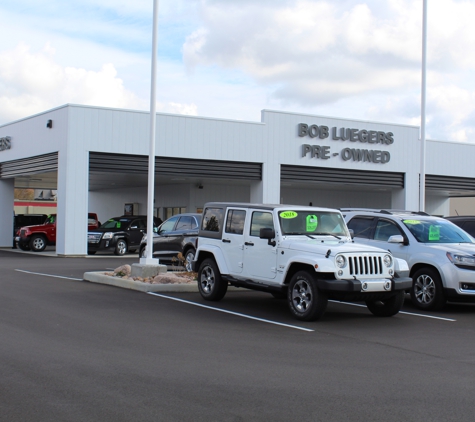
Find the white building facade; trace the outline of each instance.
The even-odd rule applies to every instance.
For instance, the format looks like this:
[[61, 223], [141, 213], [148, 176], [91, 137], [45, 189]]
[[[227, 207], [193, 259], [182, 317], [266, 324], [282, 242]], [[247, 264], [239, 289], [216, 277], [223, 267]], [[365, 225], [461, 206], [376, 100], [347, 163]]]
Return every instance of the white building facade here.
[[[156, 149], [155, 206], [158, 216], [164, 219], [170, 208], [190, 212], [199, 211], [207, 201], [228, 201], [300, 204], [338, 208], [345, 207], [386, 208], [419, 210], [420, 139], [419, 127], [263, 110], [260, 123], [166, 114], [156, 114]], [[149, 113], [145, 112], [85, 106], [68, 104], [33, 116], [0, 126], [0, 211], [2, 216], [13, 216], [14, 188], [57, 189], [57, 255], [87, 255], [87, 212], [96, 212], [101, 221], [123, 214], [124, 204], [133, 204], [137, 214], [146, 214], [149, 140]], [[426, 141], [426, 212], [448, 216], [450, 196], [475, 196], [475, 169], [468, 162], [475, 152], [475, 145], [440, 141]], [[12, 243], [13, 218], [3, 218], [0, 222], [0, 247], [10, 247]]]

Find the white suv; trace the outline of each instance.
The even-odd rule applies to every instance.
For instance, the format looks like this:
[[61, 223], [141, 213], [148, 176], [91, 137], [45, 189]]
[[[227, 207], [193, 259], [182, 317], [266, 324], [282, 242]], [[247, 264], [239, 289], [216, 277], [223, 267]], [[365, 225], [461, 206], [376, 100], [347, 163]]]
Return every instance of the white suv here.
[[323, 315], [328, 299], [347, 301], [364, 301], [371, 312], [377, 316], [391, 316], [398, 313], [404, 302], [404, 291], [412, 285], [407, 263], [392, 256], [386, 251], [369, 246], [353, 244], [341, 212], [333, 209], [287, 205], [271, 205], [216, 202], [205, 204], [193, 268], [198, 274], [198, 285], [200, 293], [205, 300], [220, 301], [226, 293], [228, 284], [271, 293], [278, 298], [286, 298], [292, 313], [297, 319], [309, 321], [317, 319]]
[[362, 244], [375, 246], [389, 251], [396, 257], [406, 260], [409, 266], [413, 283], [410, 290], [412, 302], [420, 309], [441, 310], [447, 301], [460, 302], [475, 302], [475, 240], [467, 233], [452, 223], [442, 218], [431, 216], [425, 213], [389, 210], [355, 209], [341, 209], [349, 229], [353, 231], [355, 242]]

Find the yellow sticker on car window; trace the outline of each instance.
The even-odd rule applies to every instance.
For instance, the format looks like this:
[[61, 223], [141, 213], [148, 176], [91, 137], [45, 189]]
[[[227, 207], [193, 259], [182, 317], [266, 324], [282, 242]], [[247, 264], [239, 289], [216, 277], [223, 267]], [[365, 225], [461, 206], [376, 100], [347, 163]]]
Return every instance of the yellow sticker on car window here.
[[404, 220], [404, 223], [407, 224], [419, 224], [422, 222], [418, 220]]
[[440, 239], [440, 227], [431, 225], [429, 228], [429, 241], [439, 241]]
[[294, 211], [284, 211], [279, 214], [281, 218], [286, 219], [292, 219], [298, 216], [298, 213]]
[[318, 221], [317, 216], [313, 215], [308, 215], [306, 218], [306, 231], [309, 232], [314, 232], [318, 225]]

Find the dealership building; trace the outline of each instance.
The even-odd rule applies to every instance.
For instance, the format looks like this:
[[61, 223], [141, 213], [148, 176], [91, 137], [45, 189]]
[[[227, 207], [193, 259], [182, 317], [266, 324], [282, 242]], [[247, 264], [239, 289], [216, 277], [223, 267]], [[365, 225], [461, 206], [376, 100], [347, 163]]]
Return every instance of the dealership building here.
[[[421, 154], [419, 127], [267, 110], [262, 110], [260, 121], [252, 122], [167, 114], [156, 114], [155, 163], [155, 214], [163, 219], [176, 212], [199, 212], [207, 201], [220, 201], [299, 204], [337, 208], [348, 207], [383, 208], [419, 210]], [[13, 213], [15, 188], [49, 189], [57, 192], [57, 255], [87, 255], [87, 212], [96, 212], [100, 221], [124, 214], [125, 209], [136, 214], [146, 214], [147, 207], [150, 116], [148, 112], [66, 104], [60, 107], [0, 126], [0, 214], [0, 247], [11, 247], [13, 228]], [[475, 144], [428, 140], [426, 144], [425, 187], [426, 212], [439, 215], [449, 215], [449, 198], [475, 196], [475, 169], [471, 161], [475, 153]]]

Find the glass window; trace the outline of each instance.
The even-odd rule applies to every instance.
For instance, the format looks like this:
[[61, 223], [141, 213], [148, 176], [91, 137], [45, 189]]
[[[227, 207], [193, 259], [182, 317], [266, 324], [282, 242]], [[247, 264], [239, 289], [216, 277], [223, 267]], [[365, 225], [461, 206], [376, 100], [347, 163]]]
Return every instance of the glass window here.
[[466, 232], [454, 224], [446, 220], [437, 220], [407, 219], [402, 221], [414, 236], [418, 242], [425, 243], [474, 243], [474, 239]]
[[192, 226], [192, 217], [190, 216], [183, 216], [181, 217], [180, 217], [175, 230], [190, 230]]
[[327, 211], [305, 210], [295, 210], [289, 209], [284, 211], [279, 211], [279, 219], [283, 235], [323, 235], [348, 236], [348, 234], [344, 220], [342, 216], [339, 212]]
[[223, 220], [224, 214], [224, 209], [220, 208], [206, 208], [203, 216], [202, 223], [202, 230], [207, 231], [216, 232], [220, 232], [221, 230], [220, 224]]
[[394, 222], [387, 220], [380, 219], [376, 225], [374, 238], [375, 240], [386, 241], [393, 235], [402, 235], [400, 230]]
[[369, 239], [371, 234], [371, 230], [374, 220], [374, 218], [355, 217], [348, 222], [348, 228], [353, 230], [355, 238], [356, 237]]
[[259, 237], [261, 228], [270, 228], [274, 229], [272, 213], [256, 211], [252, 213], [251, 226], [250, 235]]
[[225, 232], [233, 234], [238, 234], [242, 235], [244, 230], [244, 225], [246, 213], [244, 210], [237, 210], [229, 209], [226, 222], [226, 227]]
[[158, 232], [161, 233], [172, 231], [173, 231], [174, 228], [177, 221], [179, 217], [173, 217], [171, 218], [170, 218], [162, 224], [159, 228]]
[[186, 207], [171, 207], [167, 208], [164, 208], [164, 218], [167, 219], [175, 215], [180, 214], [186, 213]]

